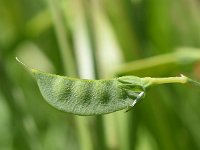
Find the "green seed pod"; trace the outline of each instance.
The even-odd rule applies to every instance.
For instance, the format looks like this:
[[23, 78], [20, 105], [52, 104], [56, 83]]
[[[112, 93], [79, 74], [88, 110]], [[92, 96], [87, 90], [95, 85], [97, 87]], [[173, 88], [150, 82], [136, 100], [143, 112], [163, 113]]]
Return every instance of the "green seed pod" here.
[[200, 85], [199, 83], [182, 75], [179, 77], [157, 78], [153, 78], [149, 77], [141, 78], [134, 76], [125, 76], [108, 80], [91, 80], [70, 78], [70, 77], [56, 75], [29, 68], [17, 59], [23, 65], [32, 73], [36, 80], [40, 90], [44, 98], [50, 105], [59, 110], [79, 115], [97, 115], [110, 113], [127, 108], [133, 107], [139, 100], [143, 98], [146, 91], [147, 87], [154, 84], [175, 83], [185, 83], [189, 82], [198, 85]]
[[132, 76], [126, 77], [122, 77], [114, 79], [106, 80], [88, 80], [71, 78], [63, 76], [60, 76], [42, 72], [37, 70], [31, 69], [32, 72], [37, 82], [41, 92], [46, 101], [51, 105], [56, 108], [62, 111], [80, 115], [93, 115], [104, 114], [114, 112], [122, 109], [127, 108], [132, 105], [134, 101], [140, 93], [145, 90], [145, 86], [141, 79], [142, 78]]

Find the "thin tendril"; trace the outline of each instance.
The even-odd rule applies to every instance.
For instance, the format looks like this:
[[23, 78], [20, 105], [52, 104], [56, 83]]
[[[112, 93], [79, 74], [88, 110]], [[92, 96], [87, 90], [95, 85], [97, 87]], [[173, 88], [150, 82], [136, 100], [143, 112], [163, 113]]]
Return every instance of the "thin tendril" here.
[[193, 84], [194, 85], [198, 86], [199, 88], [200, 86], [200, 82], [194, 80], [190, 78], [188, 78], [188, 82]]

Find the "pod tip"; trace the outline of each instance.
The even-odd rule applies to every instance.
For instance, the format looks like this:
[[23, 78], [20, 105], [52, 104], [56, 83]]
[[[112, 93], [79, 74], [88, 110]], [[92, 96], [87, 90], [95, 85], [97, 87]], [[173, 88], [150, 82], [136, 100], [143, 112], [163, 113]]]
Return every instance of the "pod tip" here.
[[26, 67], [27, 67], [23, 62], [18, 59], [18, 57], [14, 58], [21, 64]]
[[31, 68], [25, 64], [21, 61], [20, 60], [18, 57], [15, 57], [15, 58], [21, 65], [25, 67], [26, 70], [31, 71]]

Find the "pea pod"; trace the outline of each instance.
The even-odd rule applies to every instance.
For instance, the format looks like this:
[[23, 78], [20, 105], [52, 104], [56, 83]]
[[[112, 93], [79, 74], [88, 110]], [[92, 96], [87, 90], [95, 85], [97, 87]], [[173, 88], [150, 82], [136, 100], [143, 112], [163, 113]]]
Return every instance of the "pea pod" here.
[[185, 83], [191, 80], [183, 75], [180, 77], [158, 78], [151, 78], [149, 77], [141, 78], [134, 76], [125, 76], [117, 78], [110, 79], [104, 80], [97, 80], [79, 79], [63, 76], [48, 73], [26, 67], [32, 73], [36, 80], [40, 90], [44, 98], [50, 105], [59, 110], [79, 115], [97, 115], [110, 113], [121, 110], [127, 108], [133, 107], [139, 100], [143, 98], [147, 88], [151, 85], [155, 84], [172, 83]]
[[42, 72], [37, 70], [31, 69], [32, 72], [37, 82], [41, 92], [46, 101], [51, 105], [56, 108], [62, 111], [76, 114], [81, 115], [93, 115], [104, 114], [114, 112], [131, 106], [139, 94], [145, 90], [145, 86], [141, 79], [137, 77], [132, 76], [128, 77], [130, 81], [131, 80], [135, 82], [135, 84], [125, 81], [124, 78], [127, 79], [127, 77], [123, 77], [107, 80], [90, 80], [78, 79], [61, 76], [51, 74]]

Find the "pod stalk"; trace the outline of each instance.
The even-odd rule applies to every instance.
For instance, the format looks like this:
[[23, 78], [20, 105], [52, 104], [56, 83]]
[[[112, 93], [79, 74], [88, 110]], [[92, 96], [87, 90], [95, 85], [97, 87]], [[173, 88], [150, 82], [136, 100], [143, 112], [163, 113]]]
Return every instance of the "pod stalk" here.
[[189, 80], [189, 78], [183, 75], [179, 76], [181, 77], [174, 77], [160, 78], [155, 78], [147, 77], [143, 79], [146, 80], [150, 82], [150, 84], [159, 84], [174, 83], [182, 83], [183, 84], [188, 82]]

